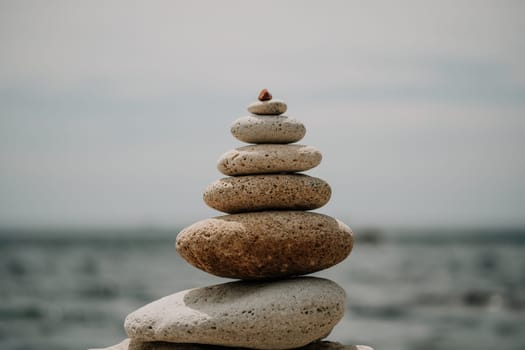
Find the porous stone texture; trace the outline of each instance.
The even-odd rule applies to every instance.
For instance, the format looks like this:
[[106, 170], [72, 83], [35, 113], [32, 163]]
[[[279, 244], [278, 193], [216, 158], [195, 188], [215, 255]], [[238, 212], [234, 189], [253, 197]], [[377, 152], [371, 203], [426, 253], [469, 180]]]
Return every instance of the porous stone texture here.
[[341, 262], [350, 254], [353, 244], [352, 230], [341, 221], [325, 215], [311, 212], [295, 211], [264, 211], [221, 216], [200, 221], [186, 228], [179, 233], [176, 240], [176, 248], [180, 255], [192, 265], [211, 274], [223, 277], [249, 280], [275, 278], [306, 274], [322, 270]]
[[306, 133], [306, 129], [303, 123], [294, 118], [283, 115], [275, 116], [264, 116], [253, 115], [242, 117], [234, 121], [231, 127], [231, 132], [236, 139], [248, 143], [262, 144], [266, 143], [275, 144], [284, 144], [296, 142], [302, 139]]
[[314, 147], [295, 144], [259, 144], [240, 147], [229, 151], [223, 154], [220, 158], [217, 165], [218, 170], [223, 174], [231, 176], [287, 172], [299, 172], [308, 170], [313, 168], [320, 164], [322, 157], [321, 152]]
[[126, 316], [125, 329], [130, 338], [143, 341], [161, 341], [243, 347], [259, 349], [289, 349], [303, 346], [327, 336], [335, 325], [343, 317], [345, 298], [345, 291], [334, 282], [324, 279], [308, 277], [271, 282], [251, 282], [241, 281], [188, 290], [173, 294], [153, 302]]
[[266, 210], [310, 210], [322, 207], [329, 201], [331, 194], [331, 188], [326, 182], [318, 178], [300, 174], [272, 174], [268, 175], [250, 175], [224, 178], [216, 181], [209, 185], [202, 196], [206, 204], [213, 208], [226, 213], [235, 213]]
[[[183, 343], [157, 342], [144, 342], [136, 340], [130, 340], [129, 338], [116, 345], [102, 349], [90, 349], [93, 350], [244, 350], [248, 348], [230, 347], [226, 347], [222, 346], [201, 344]], [[370, 347], [361, 345], [343, 345], [337, 342], [323, 341], [316, 341], [302, 347], [296, 349], [299, 350], [374, 350]]]
[[273, 99], [275, 100], [261, 101], [257, 101], [250, 104], [247, 109], [251, 113], [258, 115], [279, 115], [287, 111], [287, 106], [284, 101]]

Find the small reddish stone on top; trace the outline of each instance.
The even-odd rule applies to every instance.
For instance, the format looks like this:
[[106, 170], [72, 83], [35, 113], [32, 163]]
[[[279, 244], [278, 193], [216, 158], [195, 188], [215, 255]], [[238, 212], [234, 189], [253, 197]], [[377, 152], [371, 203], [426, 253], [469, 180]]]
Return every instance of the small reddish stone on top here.
[[261, 101], [268, 101], [272, 99], [272, 96], [267, 89], [263, 89], [260, 93], [258, 97], [258, 100]]

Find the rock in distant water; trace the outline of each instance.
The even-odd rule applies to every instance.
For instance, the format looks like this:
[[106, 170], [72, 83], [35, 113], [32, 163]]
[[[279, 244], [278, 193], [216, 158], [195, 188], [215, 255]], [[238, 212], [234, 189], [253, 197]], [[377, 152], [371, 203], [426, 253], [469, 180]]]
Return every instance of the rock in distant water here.
[[231, 132], [235, 138], [241, 141], [249, 143], [262, 144], [268, 143], [273, 144], [284, 144], [296, 142], [302, 139], [306, 133], [306, 129], [303, 123], [294, 118], [282, 115], [278, 116], [262, 116], [252, 115], [237, 119], [231, 126]]
[[343, 317], [345, 298], [345, 291], [334, 282], [324, 279], [309, 277], [290, 279], [271, 282], [251, 282], [241, 281], [188, 290], [173, 294], [153, 302], [135, 311], [126, 317], [125, 328], [130, 338], [142, 341], [160, 341], [192, 343], [261, 349], [288, 349], [300, 347], [327, 336], [335, 325]]
[[[246, 350], [247, 348], [226, 347], [222, 346], [200, 344], [182, 343], [156, 342], [144, 342], [127, 339], [116, 345], [102, 349], [91, 349], [94, 350]], [[323, 341], [316, 341], [295, 350], [374, 350], [370, 347], [361, 345], [343, 345], [337, 342]]]
[[248, 107], [248, 112], [258, 115], [279, 115], [286, 112], [287, 106], [285, 102], [280, 100], [267, 100], [265, 101], [258, 101], [251, 103]]
[[320, 151], [311, 146], [292, 144], [260, 144], [241, 147], [228, 151], [220, 157], [217, 167], [220, 172], [226, 175], [232, 176], [287, 172], [299, 172], [308, 170], [313, 168], [320, 164], [322, 157]]
[[271, 174], [269, 175], [250, 175], [224, 178], [214, 182], [205, 191], [203, 197], [206, 204], [213, 208], [226, 213], [235, 213], [266, 210], [310, 210], [322, 207], [329, 201], [331, 194], [331, 188], [326, 182], [318, 178], [300, 174]]
[[336, 219], [322, 214], [298, 211], [264, 211], [221, 216], [200, 221], [182, 230], [177, 237], [176, 244], [177, 250], [182, 257], [195, 267], [217, 276], [242, 279], [267, 279], [306, 274], [322, 270], [341, 262], [350, 254], [353, 244], [352, 232], [348, 226]]

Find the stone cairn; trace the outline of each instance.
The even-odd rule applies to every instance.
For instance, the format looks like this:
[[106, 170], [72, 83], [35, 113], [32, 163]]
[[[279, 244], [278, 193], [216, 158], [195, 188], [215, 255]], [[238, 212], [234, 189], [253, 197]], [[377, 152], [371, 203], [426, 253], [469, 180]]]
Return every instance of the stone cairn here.
[[251, 144], [227, 152], [218, 160], [218, 171], [228, 176], [211, 184], [204, 192], [204, 200], [210, 207], [229, 214], [200, 221], [182, 230], [177, 236], [176, 249], [183, 258], [192, 265], [213, 275], [243, 280], [178, 292], [157, 300], [129, 314], [125, 321], [125, 330], [130, 338], [108, 349], [120, 350], [133, 349], [170, 349], [193, 350], [226, 347], [260, 349], [284, 349], [301, 348], [311, 350], [372, 350], [366, 346], [342, 345], [338, 343], [322, 341], [343, 317], [345, 306], [345, 291], [331, 280], [313, 277], [297, 277], [328, 268], [344, 260], [352, 251], [353, 241], [351, 229], [339, 220], [325, 215], [308, 211], [322, 207], [330, 200], [331, 187], [321, 179], [298, 173], [317, 167], [322, 159], [321, 153], [314, 147], [296, 144], [307, 133], [304, 125], [297, 119], [283, 115], [288, 107], [283, 101], [273, 99], [265, 88], [260, 94], [258, 100], [248, 106], [249, 116], [236, 119], [231, 128], [232, 135], [239, 140]]

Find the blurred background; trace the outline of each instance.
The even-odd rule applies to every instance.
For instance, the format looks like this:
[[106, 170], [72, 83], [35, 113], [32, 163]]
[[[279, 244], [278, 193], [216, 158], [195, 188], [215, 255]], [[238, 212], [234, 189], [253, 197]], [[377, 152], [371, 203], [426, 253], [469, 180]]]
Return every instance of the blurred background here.
[[124, 338], [123, 321], [126, 315], [149, 301], [183, 289], [224, 282], [184, 263], [173, 248], [176, 234], [183, 227], [203, 218], [220, 215], [201, 201], [205, 186], [223, 176], [215, 169], [219, 155], [242, 144], [229, 133], [230, 123], [247, 113], [246, 108], [264, 87], [288, 104], [288, 114], [302, 120], [308, 131], [301, 143], [317, 147], [324, 154], [321, 165], [307, 173], [328, 181], [333, 191], [330, 203], [316, 211], [342, 219], [354, 229], [357, 243], [348, 260], [317, 275], [337, 281], [348, 293], [347, 313], [328, 339], [349, 344], [368, 344], [378, 349], [525, 348], [525, 79], [525, 3], [521, 1], [158, 1], [0, 1], [0, 276], [0, 349], [65, 349], [109, 346]]

